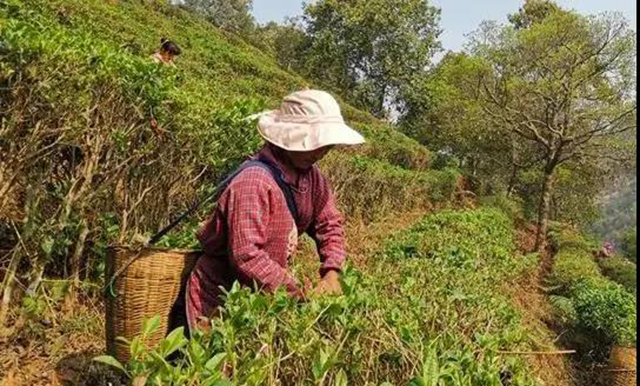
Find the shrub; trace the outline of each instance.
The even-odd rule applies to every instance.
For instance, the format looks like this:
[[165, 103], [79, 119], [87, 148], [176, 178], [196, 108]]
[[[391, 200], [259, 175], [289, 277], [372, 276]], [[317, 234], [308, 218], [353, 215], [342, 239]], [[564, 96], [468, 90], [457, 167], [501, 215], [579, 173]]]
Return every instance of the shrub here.
[[597, 278], [601, 277], [598, 265], [592, 256], [588, 253], [581, 249], [572, 247], [562, 249], [556, 254], [550, 277], [550, 284], [561, 287], [561, 292], [565, 292], [584, 278]]
[[578, 328], [588, 331], [591, 336], [599, 339], [606, 343], [613, 343], [628, 346], [636, 346], [636, 302], [635, 297], [626, 291], [621, 286], [604, 279], [588, 278], [575, 285], [570, 294], [576, 312]]
[[[154, 351], [136, 349], [133, 360], [122, 366], [132, 378], [143, 374], [149, 379], [165, 384], [183, 384], [186, 379], [248, 385], [275, 382], [276, 378], [287, 384], [408, 384], [443, 383], [497, 385], [506, 373], [512, 380], [512, 385], [535, 385], [523, 358], [497, 354], [497, 350], [522, 349], [533, 343], [504, 290], [504, 284], [517, 278], [522, 271], [534, 268], [536, 262], [513, 255], [513, 228], [510, 219], [497, 209], [485, 208], [471, 212], [446, 211], [427, 217], [416, 226], [393, 237], [362, 272], [348, 267], [342, 276], [343, 296], [314, 298], [305, 303], [297, 303], [280, 291], [270, 295], [235, 286], [229, 291], [222, 316], [212, 321], [212, 333], [195, 335], [187, 342], [178, 330]], [[183, 357], [172, 363], [163, 358], [176, 346]]]
[[480, 204], [485, 206], [489, 206], [498, 208], [505, 212], [509, 217], [517, 221], [521, 221], [524, 220], [524, 211], [522, 205], [521, 200], [515, 197], [508, 197], [504, 191], [502, 193], [494, 195], [482, 197], [479, 200]]
[[[151, 235], [196, 197], [202, 197], [214, 184], [263, 143], [253, 123], [244, 118], [268, 107], [276, 107], [283, 96], [307, 84], [303, 78], [280, 69], [274, 61], [233, 35], [223, 33], [201, 18], [172, 5], [150, 6], [130, 1], [114, 2], [95, 0], [8, 0], [0, 3], [0, 107], [3, 123], [0, 133], [2, 164], [0, 196], [7, 192], [8, 200], [0, 199], [0, 232], [10, 228], [4, 212], [10, 213], [25, 244], [23, 249], [12, 240], [10, 246], [34, 261], [20, 265], [20, 270], [46, 268], [46, 275], [81, 277], [80, 272], [96, 273], [98, 280], [104, 264], [105, 246], [111, 243], [128, 243], [139, 234]], [[426, 169], [430, 162], [430, 151], [373, 117], [342, 102], [342, 108], [365, 133], [369, 144], [357, 150], [393, 169]], [[383, 189], [357, 192], [371, 209], [376, 200], [389, 203], [396, 200], [392, 189], [412, 181], [408, 172], [403, 178], [375, 172]], [[158, 38], [165, 34], [184, 48], [174, 67], [156, 65], [148, 57], [158, 46]], [[422, 177], [425, 195], [445, 202], [451, 184], [441, 175]], [[163, 240], [164, 245], [191, 244], [187, 225], [180, 235]], [[428, 199], [413, 199], [400, 208], [412, 208]], [[351, 187], [349, 180], [335, 179], [333, 184]], [[358, 197], [348, 198], [345, 207], [352, 208]], [[332, 175], [351, 179], [352, 173], [337, 172]], [[396, 210], [390, 204], [377, 211]], [[204, 207], [198, 220], [208, 215]]]
[[578, 317], [575, 308], [571, 299], [563, 296], [555, 295], [549, 296], [549, 301], [552, 307], [554, 316], [556, 320], [563, 324], [568, 325], [572, 325], [576, 322]]
[[620, 256], [612, 256], [614, 257], [599, 259], [598, 261], [603, 273], [612, 280], [620, 284], [628, 291], [634, 294], [636, 293], [637, 284], [636, 277], [636, 265], [628, 260]]
[[435, 171], [431, 170], [420, 171], [408, 170], [381, 160], [359, 155], [352, 155], [342, 152], [335, 152], [330, 154], [321, 163], [321, 167], [326, 170], [344, 214], [348, 217], [362, 218], [367, 221], [371, 221], [379, 215], [393, 211], [402, 212], [418, 208], [423, 208], [432, 204], [448, 202], [454, 200], [456, 189], [456, 181], [459, 174], [456, 170]]

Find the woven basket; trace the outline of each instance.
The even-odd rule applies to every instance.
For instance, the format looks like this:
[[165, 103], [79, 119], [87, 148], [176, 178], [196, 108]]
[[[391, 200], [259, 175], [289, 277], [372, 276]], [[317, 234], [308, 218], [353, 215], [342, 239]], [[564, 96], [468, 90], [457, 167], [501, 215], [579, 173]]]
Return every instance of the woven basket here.
[[106, 334], [107, 352], [122, 362], [126, 362], [130, 357], [130, 351], [127, 344], [115, 339], [120, 336], [130, 340], [140, 333], [143, 321], [156, 315], [160, 315], [160, 327], [143, 341], [149, 347], [153, 347], [166, 336], [170, 311], [178, 296], [181, 287], [186, 280], [201, 252], [197, 251], [174, 250], [155, 248], [134, 249], [126, 246], [110, 246], [108, 253], [106, 270], [107, 278], [114, 278], [106, 297]]
[[611, 352], [609, 364], [610, 368], [606, 370], [609, 376], [608, 377], [612, 386], [627, 386], [636, 385], [636, 348], [630, 347], [614, 346]]

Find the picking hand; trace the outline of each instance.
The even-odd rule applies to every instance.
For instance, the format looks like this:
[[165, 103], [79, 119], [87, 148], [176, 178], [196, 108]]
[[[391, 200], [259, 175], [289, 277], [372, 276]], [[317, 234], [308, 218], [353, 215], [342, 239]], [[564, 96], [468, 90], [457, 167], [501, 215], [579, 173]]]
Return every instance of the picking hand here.
[[341, 286], [339, 280], [339, 275], [337, 271], [329, 270], [324, 276], [315, 288], [314, 293], [317, 295], [321, 295], [325, 294], [332, 295], [338, 295], [342, 294]]

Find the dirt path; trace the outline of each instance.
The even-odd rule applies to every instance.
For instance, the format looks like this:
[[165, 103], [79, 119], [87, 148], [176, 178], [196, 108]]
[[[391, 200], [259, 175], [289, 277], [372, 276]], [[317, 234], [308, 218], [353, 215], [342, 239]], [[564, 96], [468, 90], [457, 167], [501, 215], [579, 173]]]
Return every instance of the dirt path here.
[[[561, 344], [553, 319], [552, 310], [547, 300], [546, 294], [543, 289], [544, 278], [551, 272], [553, 254], [549, 251], [540, 257], [540, 262], [537, 268], [527, 276], [523, 277], [515, 287], [511, 288], [514, 304], [520, 310], [522, 317], [522, 322], [535, 338], [535, 351], [548, 352], [559, 352], [571, 349]], [[528, 361], [546, 386], [562, 386], [575, 385], [575, 372], [570, 354], [528, 355]], [[530, 253], [534, 250], [536, 226], [527, 226], [517, 230], [516, 240], [519, 250], [525, 254]]]

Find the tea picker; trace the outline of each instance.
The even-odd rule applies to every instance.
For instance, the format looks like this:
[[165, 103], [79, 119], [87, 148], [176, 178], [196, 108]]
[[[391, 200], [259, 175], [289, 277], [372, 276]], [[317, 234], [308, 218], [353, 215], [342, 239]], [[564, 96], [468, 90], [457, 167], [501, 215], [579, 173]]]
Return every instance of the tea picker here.
[[[138, 249], [125, 246], [111, 246], [107, 266], [108, 283], [107, 312], [107, 350], [119, 359], [127, 360], [129, 352], [126, 343], [115, 339], [119, 335], [129, 340], [139, 332], [143, 321], [157, 314], [161, 319], [160, 328], [145, 340], [149, 346], [163, 338], [168, 329], [184, 326], [187, 332], [196, 329], [206, 329], [223, 304], [221, 287], [227, 289], [236, 281], [243, 285], [270, 291], [282, 286], [290, 296], [304, 300], [309, 294], [288, 271], [288, 260], [296, 248], [299, 235], [305, 231], [315, 242], [321, 262], [319, 285], [312, 292], [319, 294], [340, 293], [339, 275], [346, 257], [343, 222], [328, 181], [315, 165], [336, 145], [355, 145], [364, 143], [364, 138], [344, 123], [338, 104], [330, 94], [317, 90], [301, 90], [285, 97], [279, 109], [265, 112], [249, 118], [258, 118], [258, 132], [266, 142], [263, 148], [220, 183], [209, 196], [190, 206], [188, 210], [151, 238], [145, 247]], [[168, 250], [152, 246], [183, 220], [193, 214], [203, 203], [217, 201], [216, 209], [197, 235], [203, 251]]]

